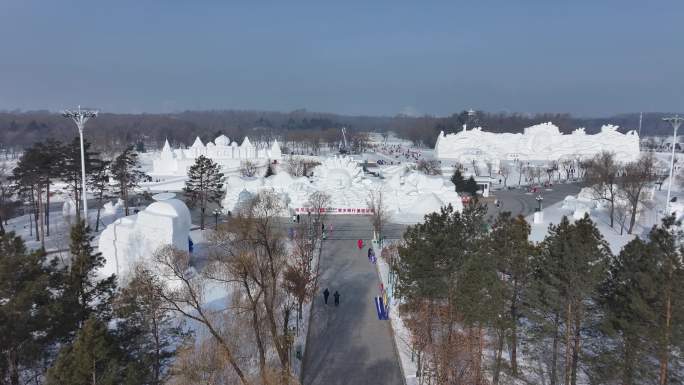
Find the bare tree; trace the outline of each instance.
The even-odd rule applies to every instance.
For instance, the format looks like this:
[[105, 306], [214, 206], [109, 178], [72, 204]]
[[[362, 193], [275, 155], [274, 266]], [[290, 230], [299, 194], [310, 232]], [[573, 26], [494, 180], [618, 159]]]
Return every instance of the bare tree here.
[[376, 190], [370, 190], [366, 203], [371, 212], [371, 223], [378, 239], [381, 239], [383, 230], [386, 223], [389, 219], [390, 215], [385, 203], [383, 193], [381, 189]]
[[615, 159], [614, 153], [603, 151], [595, 156], [587, 162], [586, 173], [586, 183], [592, 190], [595, 200], [604, 201], [609, 204], [609, 210], [610, 226], [614, 227], [614, 220], [615, 204], [619, 189], [618, 184], [621, 171], [621, 167]]
[[206, 269], [206, 275], [217, 281], [235, 282], [246, 299], [245, 310], [250, 314], [252, 328], [258, 350], [258, 359], [262, 381], [266, 381], [268, 370], [267, 359], [275, 353], [279, 363], [282, 383], [290, 383], [290, 348], [294, 340], [290, 328], [291, 316], [297, 304], [293, 296], [282, 289], [288, 285], [285, 276], [290, 259], [283, 232], [277, 218], [283, 214], [283, 205], [279, 197], [272, 191], [262, 191], [252, 198], [238, 215], [219, 229], [212, 240], [212, 245], [217, 252], [212, 257], [212, 269]]
[[653, 153], [645, 153], [636, 161], [627, 163], [623, 169], [622, 175], [619, 179], [619, 187], [622, 194], [628, 205], [628, 210], [630, 214], [628, 230], [628, 234], [632, 234], [639, 206], [645, 202], [647, 198], [646, 189], [656, 181], [656, 161]]
[[316, 166], [320, 165], [320, 162], [302, 157], [292, 157], [285, 162], [285, 168], [287, 172], [291, 175], [296, 177], [307, 176], [311, 173]]
[[569, 181], [571, 175], [574, 168], [574, 163], [575, 163], [573, 159], [565, 158], [560, 160], [559, 165], [565, 174], [565, 179]]
[[522, 161], [518, 160], [517, 163], [516, 167], [518, 172], [519, 177], [518, 186], [521, 186], [522, 177], [526, 172], [527, 166]]
[[238, 339], [238, 335], [226, 334], [216, 316], [215, 311], [207, 309], [205, 297], [206, 281], [190, 267], [190, 257], [188, 253], [181, 251], [170, 246], [166, 246], [157, 251], [154, 256], [155, 266], [159, 274], [169, 282], [173, 282], [175, 286], [163, 285], [157, 292], [165, 305], [164, 309], [175, 312], [188, 319], [193, 320], [204, 326], [231, 367], [243, 385], [248, 385], [252, 383], [240, 362], [240, 358], [234, 352], [235, 348], [230, 341], [234, 339]]
[[631, 217], [629, 204], [625, 201], [621, 200], [618, 200], [615, 205], [615, 220], [620, 227], [620, 235], [623, 235], [625, 227], [627, 224], [627, 220]]
[[489, 177], [493, 176], [492, 175], [494, 165], [493, 161], [489, 160], [486, 161], [486, 166]]
[[253, 177], [256, 175], [257, 171], [257, 166], [255, 162], [248, 160], [246, 160], [241, 162], [240, 169], [240, 174], [244, 177]]
[[510, 166], [506, 164], [502, 164], [499, 169], [499, 173], [502, 177], [504, 183], [504, 187], [507, 187], [507, 180], [509, 177], [511, 173], [511, 168]]
[[441, 166], [437, 160], [430, 160], [420, 159], [416, 164], [416, 170], [422, 172], [427, 175], [442, 175]]

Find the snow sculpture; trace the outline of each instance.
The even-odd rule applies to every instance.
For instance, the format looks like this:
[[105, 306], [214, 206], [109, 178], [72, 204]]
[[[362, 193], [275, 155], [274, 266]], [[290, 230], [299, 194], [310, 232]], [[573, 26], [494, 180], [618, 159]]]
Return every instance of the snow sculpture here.
[[450, 203], [457, 211], [462, 209], [461, 199], [455, 191], [453, 183], [440, 176], [428, 176], [416, 171], [406, 171], [402, 168], [393, 168], [394, 173], [386, 179], [366, 178], [360, 166], [353, 159], [346, 157], [335, 157], [324, 160], [321, 165], [315, 168], [311, 179], [303, 177], [295, 178], [283, 171], [267, 178], [250, 178], [230, 176], [226, 182], [226, 195], [221, 205], [228, 211], [238, 210], [244, 198], [265, 190], [275, 191], [281, 197], [283, 205], [289, 213], [306, 212], [310, 196], [316, 192], [324, 192], [330, 196], [330, 204], [326, 211], [331, 214], [370, 214], [367, 210], [367, 201], [371, 192], [382, 191], [384, 202], [394, 221], [405, 223], [413, 223], [422, 221], [425, 214], [437, 211], [443, 206]]
[[72, 218], [76, 216], [76, 204], [72, 197], [68, 195], [65, 195], [64, 203], [63, 204], [62, 209], [62, 213], [63, 217], [68, 218]]
[[173, 198], [174, 194], [159, 194], [154, 197], [156, 201], [137, 214], [121, 218], [106, 227], [99, 239], [99, 250], [107, 260], [103, 270], [103, 275], [116, 274], [120, 279], [125, 281], [137, 264], [148, 261], [159, 247], [166, 245], [172, 245], [179, 250], [188, 251], [188, 240], [191, 224], [190, 212], [185, 204], [180, 200]]
[[484, 132], [480, 127], [467, 131], [466, 130], [453, 134], [446, 134], [440, 132], [435, 147], [435, 157], [442, 159], [454, 159], [464, 162], [470, 162], [470, 158], [495, 160], [556, 161], [562, 158], [588, 158], [603, 150], [614, 152], [618, 161], [626, 162], [637, 159], [639, 155], [639, 138], [637, 132], [632, 130], [624, 134], [617, 131], [618, 127], [611, 125], [604, 125], [599, 133], [592, 135], [586, 135], [584, 128], [577, 129], [568, 135], [561, 134], [558, 127], [549, 122], [525, 128], [523, 134]]
[[226, 135], [220, 135], [212, 142], [204, 144], [198, 136], [191, 147], [187, 149], [172, 149], [167, 140], [164, 145], [162, 151], [156, 155], [153, 164], [152, 175], [168, 175], [185, 176], [189, 167], [193, 165], [196, 158], [202, 155], [207, 157], [218, 163], [225, 169], [238, 168], [241, 161], [248, 160], [263, 162], [267, 160], [282, 160], [281, 148], [275, 139], [269, 148], [258, 148], [245, 136], [241, 145], [231, 141]]
[[117, 199], [116, 203], [108, 202], [103, 205], [103, 215], [107, 216], [112, 215], [116, 215], [120, 214], [123, 210], [124, 203], [122, 199], [118, 198], [120, 199]]

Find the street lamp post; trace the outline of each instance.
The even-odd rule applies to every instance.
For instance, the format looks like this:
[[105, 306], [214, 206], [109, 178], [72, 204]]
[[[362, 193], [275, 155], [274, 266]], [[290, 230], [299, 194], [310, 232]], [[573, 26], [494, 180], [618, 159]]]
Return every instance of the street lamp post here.
[[85, 157], [84, 152], [83, 130], [86, 122], [91, 118], [97, 117], [98, 111], [96, 110], [82, 110], [80, 104], [76, 110], [65, 109], [62, 113], [64, 117], [72, 119], [78, 128], [80, 140], [81, 163], [82, 173], [82, 192], [83, 204], [84, 220], [87, 227], [88, 224], [88, 219], [86, 185]]
[[677, 138], [677, 131], [684, 119], [678, 115], [676, 115], [673, 117], [663, 118], [663, 120], [671, 124], [673, 128], [673, 139], [671, 147], [672, 149], [669, 176], [669, 180], [667, 194], [666, 206], [665, 215], [670, 215], [669, 211], [671, 195], [671, 190], [673, 178], [674, 178], [673, 173], [675, 154], [675, 149]]

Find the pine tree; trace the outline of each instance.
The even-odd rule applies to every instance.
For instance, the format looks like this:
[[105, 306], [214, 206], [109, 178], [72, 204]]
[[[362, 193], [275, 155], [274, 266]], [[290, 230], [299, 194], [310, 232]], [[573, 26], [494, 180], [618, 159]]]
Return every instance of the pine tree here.
[[275, 172], [273, 171], [273, 167], [270, 161], [269, 160], [268, 164], [264, 177], [267, 178], [273, 175], [275, 175]]
[[100, 319], [109, 319], [111, 311], [111, 299], [116, 288], [116, 277], [113, 275], [104, 279], [98, 279], [97, 270], [105, 265], [105, 260], [100, 253], [95, 253], [91, 244], [93, 237], [89, 234], [90, 230], [86, 226], [84, 220], [72, 227], [70, 248], [71, 262], [68, 270], [64, 274], [63, 283], [64, 289], [61, 304], [65, 319], [64, 324], [65, 328], [64, 333], [68, 335], [83, 324], [88, 318], [94, 316]]
[[463, 188], [463, 192], [467, 193], [468, 194], [472, 197], [476, 197], [477, 196], [477, 192], [479, 188], [473, 176], [470, 176], [465, 182]]
[[52, 367], [48, 370], [46, 385], [90, 385], [94, 384], [103, 385], [117, 385], [122, 383], [123, 371], [120, 365], [120, 352], [115, 338], [107, 329], [106, 324], [99, 320], [93, 318], [88, 320], [83, 324], [83, 328], [79, 331], [73, 344], [66, 346], [62, 348], [57, 359]]
[[[575, 385], [582, 355], [583, 337], [595, 310], [589, 306], [596, 295], [599, 283], [604, 279], [610, 254], [608, 247], [597, 228], [588, 216], [571, 224], [565, 216], [558, 225], [551, 225], [547, 236], [541, 245], [541, 255], [536, 265], [534, 298], [529, 299], [534, 305], [536, 327], [543, 337], [550, 337], [553, 341], [550, 384], [557, 384], [557, 360], [561, 343], [565, 345], [563, 372], [565, 384]], [[561, 341], [560, 331], [565, 331]]]
[[[61, 147], [61, 158], [60, 165], [61, 171], [60, 176], [63, 181], [67, 183], [69, 189], [74, 200], [77, 221], [81, 219], [83, 209], [82, 206], [82, 169], [80, 143], [79, 137], [75, 137], [71, 142]], [[84, 140], [84, 159], [86, 175], [90, 176], [93, 170], [99, 162], [96, 152], [90, 151], [91, 144]], [[86, 183], [90, 182], [87, 179]]]
[[158, 385], [164, 382], [171, 359], [175, 356], [177, 347], [187, 335], [183, 330], [183, 324], [169, 314], [166, 309], [163, 301], [158, 294], [163, 285], [159, 278], [146, 269], [138, 268], [128, 286], [122, 289], [114, 302], [115, 314], [117, 318], [117, 337], [128, 362], [134, 362], [140, 364], [135, 366], [129, 366], [129, 372], [134, 373], [146, 384]]
[[36, 240], [40, 241], [43, 248], [45, 244], [45, 238], [46, 234], [45, 230], [46, 208], [43, 203], [43, 198], [47, 190], [49, 192], [50, 179], [53, 174], [53, 169], [52, 162], [55, 161], [54, 156], [46, 144], [38, 142], [24, 152], [13, 172], [13, 178], [19, 188], [19, 195], [28, 196], [30, 202], [34, 210], [34, 218], [36, 226]]
[[111, 187], [109, 183], [111, 162], [107, 161], [97, 161], [95, 164], [89, 177], [89, 183], [95, 195], [97, 202], [97, 210], [95, 232], [99, 231], [101, 212], [104, 202], [114, 197], [112, 194]]
[[53, 265], [47, 262], [45, 253], [41, 251], [28, 252], [21, 238], [12, 232], [0, 235], [0, 350], [2, 357], [0, 367], [0, 383], [19, 385], [20, 369], [29, 367], [41, 359], [41, 353], [46, 347], [45, 333], [48, 328], [49, 306], [52, 297], [50, 289], [50, 272]]
[[517, 375], [518, 326], [520, 322], [523, 299], [523, 294], [527, 287], [532, 271], [532, 258], [536, 251], [535, 247], [528, 239], [531, 229], [529, 224], [523, 216], [512, 217], [510, 212], [501, 212], [495, 221], [490, 237], [492, 252], [495, 258], [496, 268], [502, 278], [501, 282], [503, 294], [501, 317], [499, 335], [496, 369], [501, 368], [501, 351], [504, 345], [504, 337], [508, 337], [510, 353], [510, 365], [513, 376]]
[[681, 229], [681, 222], [675, 220], [674, 214], [664, 218], [661, 225], [653, 228], [649, 234], [649, 240], [654, 246], [654, 258], [653, 262], [656, 267], [656, 301], [652, 303], [653, 309], [658, 316], [655, 328], [656, 334], [656, 349], [659, 362], [659, 370], [658, 381], [659, 385], [681, 382], [682, 378], [678, 375], [681, 368], [672, 366], [676, 364], [681, 365], [680, 360], [674, 359], [684, 346], [684, 292], [684, 267], [682, 263], [684, 233]]
[[455, 191], [458, 192], [462, 192], [465, 184], [465, 179], [464, 179], [460, 170], [456, 169], [451, 177], [451, 181], [455, 186]]
[[206, 207], [210, 203], [215, 203], [219, 204], [223, 194], [223, 173], [220, 172], [220, 166], [205, 156], [199, 156], [196, 160], [194, 165], [190, 167], [184, 191], [186, 197], [190, 206], [199, 206], [201, 213], [200, 228], [204, 229]]
[[140, 182], [151, 181], [151, 177], [142, 171], [140, 165], [137, 154], [132, 146], [129, 146], [118, 156], [112, 161], [110, 168], [112, 177], [116, 180], [119, 193], [121, 198], [124, 202], [125, 215], [129, 215], [129, 191], [139, 186]]
[[648, 357], [652, 347], [651, 341], [657, 340], [652, 326], [657, 324], [658, 312], [651, 304], [657, 303], [658, 295], [657, 287], [660, 280], [658, 268], [654, 261], [656, 251], [653, 244], [637, 238], [626, 245], [615, 259], [611, 261], [608, 274], [601, 286], [597, 302], [601, 305], [604, 314], [602, 318], [598, 336], [594, 349], [596, 356], [592, 358], [591, 376], [596, 383], [619, 383], [627, 385], [644, 383], [655, 376], [657, 369], [652, 360]]

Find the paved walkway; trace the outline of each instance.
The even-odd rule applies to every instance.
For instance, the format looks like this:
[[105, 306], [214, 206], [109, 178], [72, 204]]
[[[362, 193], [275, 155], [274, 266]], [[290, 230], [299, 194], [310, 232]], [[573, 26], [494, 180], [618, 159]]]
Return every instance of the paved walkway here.
[[[395, 351], [392, 339], [389, 321], [378, 320], [373, 299], [378, 293], [379, 282], [375, 268], [367, 259], [367, 245], [360, 251], [356, 244], [356, 239], [351, 239], [351, 228], [363, 228], [363, 222], [367, 223], [367, 219], [361, 217], [335, 216], [332, 222], [334, 226], [333, 233], [323, 245], [321, 264], [320, 293], [316, 296], [312, 309], [312, 316], [304, 362], [303, 385], [367, 384], [377, 385], [386, 384], [399, 385], [403, 384], [400, 366]], [[322, 291], [327, 287], [331, 294], [328, 305], [324, 305]], [[341, 294], [339, 307], [334, 307], [332, 295], [337, 290]], [[338, 229], [346, 236], [336, 239]], [[363, 243], [368, 243], [368, 231]]]

